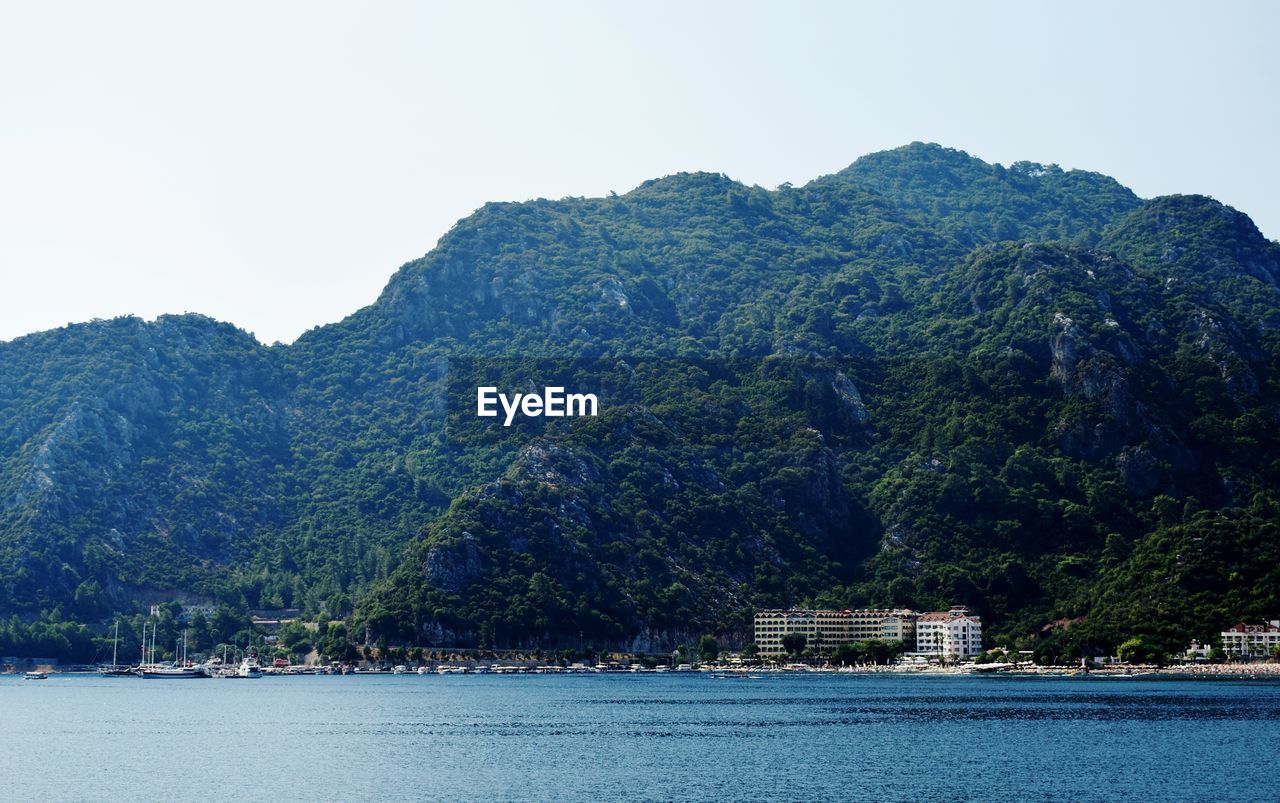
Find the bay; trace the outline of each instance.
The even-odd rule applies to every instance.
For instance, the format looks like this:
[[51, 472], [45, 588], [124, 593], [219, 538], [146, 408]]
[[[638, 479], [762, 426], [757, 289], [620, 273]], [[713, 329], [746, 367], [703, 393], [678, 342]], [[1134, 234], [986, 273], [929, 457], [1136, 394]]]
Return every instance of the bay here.
[[53, 674], [47, 682], [0, 677], [0, 787], [6, 800], [201, 799], [232, 797], [320, 800], [422, 799], [945, 800], [1035, 799], [1054, 800], [1280, 800], [1280, 682], [1208, 679], [787, 675], [721, 680], [702, 674], [553, 676], [357, 676], [273, 677], [244, 681], [172, 681]]

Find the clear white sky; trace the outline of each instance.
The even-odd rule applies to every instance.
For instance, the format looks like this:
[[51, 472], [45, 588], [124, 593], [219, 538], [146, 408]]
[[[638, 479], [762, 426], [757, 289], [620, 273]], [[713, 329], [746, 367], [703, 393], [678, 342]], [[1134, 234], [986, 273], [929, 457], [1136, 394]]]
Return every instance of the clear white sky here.
[[699, 168], [768, 187], [837, 171], [860, 155], [917, 140], [936, 141], [1002, 164], [1024, 159], [1107, 172], [1145, 197], [1174, 192], [1207, 193], [1250, 214], [1270, 238], [1280, 235], [1280, 2], [769, 3], [647, 2], [407, 3], [0, 3], [0, 340], [93, 317], [195, 311], [236, 323], [266, 342], [285, 340], [372, 302], [397, 266], [426, 252], [451, 225], [486, 201], [624, 192], [647, 178]]

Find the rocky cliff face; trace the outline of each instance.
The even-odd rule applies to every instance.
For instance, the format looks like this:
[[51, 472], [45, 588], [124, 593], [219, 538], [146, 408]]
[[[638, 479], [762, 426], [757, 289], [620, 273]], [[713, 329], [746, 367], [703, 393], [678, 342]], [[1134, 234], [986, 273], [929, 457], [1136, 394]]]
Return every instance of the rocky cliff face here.
[[[8, 532], [19, 540], [2, 572], [9, 604], [27, 605], [70, 597], [80, 582], [96, 577], [117, 600], [154, 583], [199, 586], [213, 567], [233, 561], [250, 532], [279, 523], [285, 516], [285, 501], [272, 492], [273, 476], [290, 461], [282, 401], [286, 386], [266, 350], [240, 330], [196, 316], [164, 317], [149, 325], [135, 319], [95, 322], [3, 344], [6, 385], [4, 427], [7, 443], [19, 445], [6, 455], [2, 505]], [[155, 558], [140, 566], [138, 555], [150, 551]]]

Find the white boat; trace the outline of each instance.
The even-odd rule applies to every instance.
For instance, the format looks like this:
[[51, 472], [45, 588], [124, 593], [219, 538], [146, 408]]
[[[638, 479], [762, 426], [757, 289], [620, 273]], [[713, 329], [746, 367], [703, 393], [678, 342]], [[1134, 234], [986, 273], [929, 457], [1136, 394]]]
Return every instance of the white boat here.
[[[145, 679], [188, 679], [205, 678], [210, 677], [202, 667], [189, 665], [186, 660], [186, 650], [187, 638], [184, 630], [181, 643], [175, 645], [175, 656], [181, 656], [182, 661], [165, 664], [153, 662], [141, 664], [135, 671], [137, 675]], [[152, 645], [151, 654], [154, 655], [155, 626], [152, 632]]]
[[322, 671], [313, 666], [297, 665], [291, 665], [277, 669], [277, 674], [293, 676], [300, 675], [313, 675], [320, 674]]
[[25, 673], [24, 679], [29, 680], [42, 680], [48, 678], [48, 673], [41, 671], [30, 671]]
[[100, 667], [99, 671], [101, 676], [108, 677], [132, 676], [134, 673], [132, 667], [118, 665], [119, 620], [117, 618], [113, 634], [113, 659], [110, 667]]
[[237, 665], [224, 665], [214, 670], [211, 676], [220, 679], [258, 679], [264, 676], [263, 668], [258, 663], [255, 656], [248, 655]]
[[200, 667], [188, 666], [180, 666], [169, 664], [147, 664], [139, 667], [134, 672], [144, 679], [191, 679], [208, 677]]
[[263, 674], [255, 656], [248, 654], [242, 661], [236, 671], [236, 676], [240, 678], [261, 678]]

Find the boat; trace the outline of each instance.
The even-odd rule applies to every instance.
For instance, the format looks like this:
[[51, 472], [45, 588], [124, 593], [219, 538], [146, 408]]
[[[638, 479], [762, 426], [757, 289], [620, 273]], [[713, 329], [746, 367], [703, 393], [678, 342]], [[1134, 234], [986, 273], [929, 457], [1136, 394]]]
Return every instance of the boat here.
[[[134, 670], [135, 674], [145, 679], [188, 679], [205, 678], [210, 677], [202, 667], [189, 665], [185, 658], [186, 648], [186, 634], [184, 630], [183, 639], [180, 646], [175, 644], [175, 655], [181, 654], [183, 658], [181, 663], [176, 662], [165, 664], [153, 662], [142, 664]], [[151, 652], [154, 657], [154, 649], [155, 627], [152, 628], [152, 647]]]
[[321, 674], [321, 670], [313, 666], [297, 665], [290, 665], [283, 668], [277, 668], [270, 674], [275, 674], [288, 676], [307, 675], [314, 675]]
[[263, 668], [258, 662], [256, 656], [250, 654], [245, 656], [238, 665], [232, 666], [224, 664], [213, 672], [212, 676], [221, 679], [258, 679], [264, 676]]
[[198, 667], [190, 666], [182, 666], [170, 664], [147, 664], [135, 668], [134, 673], [145, 679], [191, 679], [208, 677], [204, 671]]
[[37, 671], [29, 671], [24, 674], [24, 679], [29, 680], [43, 680], [48, 678], [47, 672], [35, 670]]
[[119, 620], [117, 618], [113, 634], [113, 659], [110, 667], [101, 667], [99, 671], [101, 676], [108, 677], [134, 676], [134, 669], [131, 667], [118, 665], [118, 653], [117, 655], [118, 642]]
[[255, 656], [251, 654], [245, 657], [241, 662], [236, 671], [236, 677], [250, 679], [257, 678], [261, 678], [263, 674]]

